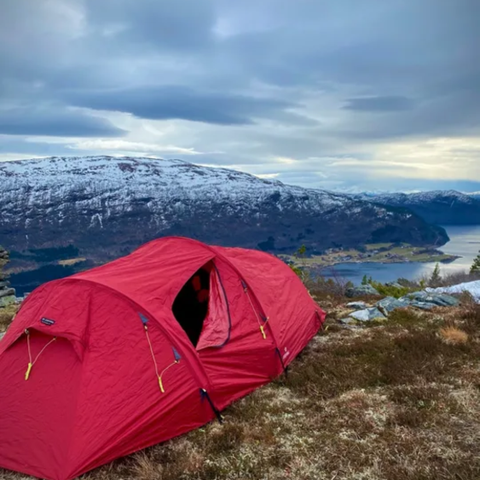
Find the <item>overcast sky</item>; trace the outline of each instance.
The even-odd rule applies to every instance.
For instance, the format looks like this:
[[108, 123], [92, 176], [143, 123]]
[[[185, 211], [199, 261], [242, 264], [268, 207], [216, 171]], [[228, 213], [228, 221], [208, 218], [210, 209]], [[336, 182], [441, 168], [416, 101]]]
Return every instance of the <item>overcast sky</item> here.
[[453, 188], [465, 191], [480, 191], [480, 0], [177, 0], [0, 0], [0, 160], [56, 155], [134, 155], [179, 158], [196, 163], [229, 167], [294, 184], [340, 190], [420, 190]]

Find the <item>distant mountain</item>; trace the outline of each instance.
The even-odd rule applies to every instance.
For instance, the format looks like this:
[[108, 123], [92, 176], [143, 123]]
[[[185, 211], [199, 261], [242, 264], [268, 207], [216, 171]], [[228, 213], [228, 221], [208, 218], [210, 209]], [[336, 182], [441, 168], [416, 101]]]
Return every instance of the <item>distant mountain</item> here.
[[480, 192], [471, 192], [467, 193], [464, 193], [467, 195], [473, 198], [480, 200]]
[[271, 251], [293, 251], [304, 243], [310, 251], [320, 251], [331, 246], [352, 246], [370, 242], [404, 241], [417, 245], [442, 245], [449, 239], [443, 229], [432, 226], [410, 211], [381, 206], [345, 195], [318, 190], [285, 185], [278, 181], [261, 179], [245, 173], [226, 169], [201, 167], [179, 160], [98, 156], [94, 157], [57, 157], [0, 163], [0, 244], [16, 251], [72, 245], [79, 248], [82, 255], [107, 259], [129, 252], [143, 242], [165, 235], [185, 235], [216, 244], [260, 248]]
[[411, 210], [428, 222], [433, 224], [442, 225], [476, 225], [480, 224], [480, 195], [473, 194], [469, 195], [452, 190], [447, 191], [435, 191], [405, 194], [406, 193], [390, 193], [375, 195], [368, 194], [354, 195], [356, 199], [369, 201], [380, 205], [406, 208]]

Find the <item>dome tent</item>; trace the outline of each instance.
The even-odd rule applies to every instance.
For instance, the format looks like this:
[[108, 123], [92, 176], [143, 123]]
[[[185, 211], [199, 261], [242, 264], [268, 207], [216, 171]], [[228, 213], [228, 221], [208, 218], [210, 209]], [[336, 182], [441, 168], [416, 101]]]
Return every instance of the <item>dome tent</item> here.
[[[212, 247], [190, 239], [167, 237], [146, 244], [127, 256], [94, 269], [42, 285], [27, 298], [0, 344], [0, 467], [54, 480], [70, 479], [108, 462], [204, 425], [228, 405], [279, 375], [317, 332], [326, 316], [312, 299], [299, 279], [285, 263], [263, 252], [236, 248]], [[185, 302], [209, 302], [207, 308], [173, 308], [181, 296]], [[198, 321], [196, 337], [189, 333], [184, 313]], [[207, 293], [195, 275], [201, 271], [208, 274]], [[190, 298], [184, 286], [193, 284]]]

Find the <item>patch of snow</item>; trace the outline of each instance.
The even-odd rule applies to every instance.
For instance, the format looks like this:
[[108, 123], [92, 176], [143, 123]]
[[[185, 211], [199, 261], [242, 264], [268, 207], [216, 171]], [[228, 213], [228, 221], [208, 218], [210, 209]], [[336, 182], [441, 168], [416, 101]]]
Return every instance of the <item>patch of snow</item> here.
[[465, 292], [469, 292], [478, 304], [480, 301], [480, 280], [476, 281], [468, 282], [448, 287], [431, 288], [427, 288], [426, 291], [430, 293], [442, 293], [457, 294]]

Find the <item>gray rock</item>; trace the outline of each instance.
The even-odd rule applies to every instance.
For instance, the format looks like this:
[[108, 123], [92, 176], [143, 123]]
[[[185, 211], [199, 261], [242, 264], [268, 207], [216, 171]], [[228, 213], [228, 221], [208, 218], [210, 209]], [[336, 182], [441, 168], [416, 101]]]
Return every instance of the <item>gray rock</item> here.
[[367, 308], [367, 309], [356, 311], [351, 313], [350, 316], [354, 319], [362, 322], [366, 322], [371, 321], [375, 319], [379, 319], [384, 320], [386, 317], [381, 311], [376, 308]]
[[433, 294], [432, 297], [432, 302], [435, 303], [440, 306], [456, 306], [460, 303], [458, 299], [450, 295], [444, 294]]
[[345, 325], [354, 325], [358, 323], [356, 320], [350, 317], [347, 317], [342, 319], [341, 318], [340, 323], [341, 323]]
[[410, 305], [411, 301], [407, 298], [403, 297], [399, 299], [392, 297], [386, 297], [375, 304], [379, 309], [388, 313], [398, 308], [402, 308]]
[[345, 295], [350, 298], [367, 295], [379, 295], [378, 291], [373, 287], [369, 284], [365, 285], [361, 285], [346, 289]]
[[7, 288], [11, 285], [10, 284], [8, 281], [0, 281], [0, 289]]
[[430, 310], [438, 306], [438, 305], [435, 304], [430, 302], [418, 301], [416, 300], [411, 303], [412, 308], [413, 307], [418, 308], [424, 310]]
[[16, 299], [15, 295], [11, 295], [9, 296], [5, 296], [0, 298], [0, 307], [5, 307], [12, 304], [16, 303]]
[[5, 332], [0, 332], [0, 340], [2, 340], [2, 339], [5, 334]]
[[13, 295], [14, 297], [15, 295], [15, 289], [11, 288], [8, 288], [0, 290], [0, 298]]
[[407, 297], [413, 301], [421, 303], [427, 303], [442, 307], [455, 306], [459, 304], [459, 300], [450, 295], [439, 293], [431, 293], [422, 291], [420, 292], [415, 292], [407, 295]]
[[364, 309], [368, 308], [368, 306], [365, 302], [361, 301], [355, 301], [346, 304], [347, 307], [352, 308], [357, 310]]

